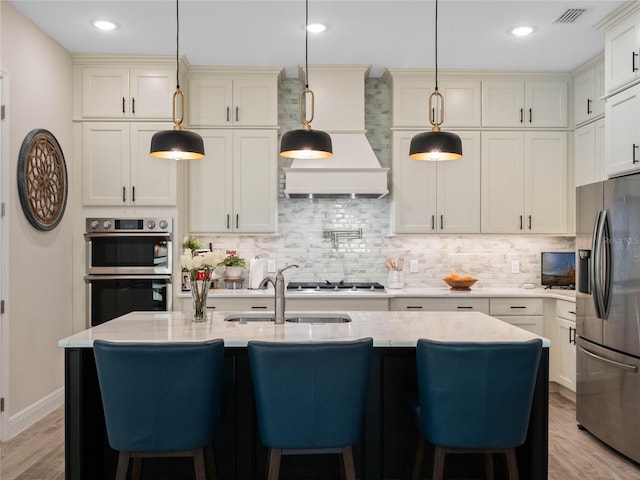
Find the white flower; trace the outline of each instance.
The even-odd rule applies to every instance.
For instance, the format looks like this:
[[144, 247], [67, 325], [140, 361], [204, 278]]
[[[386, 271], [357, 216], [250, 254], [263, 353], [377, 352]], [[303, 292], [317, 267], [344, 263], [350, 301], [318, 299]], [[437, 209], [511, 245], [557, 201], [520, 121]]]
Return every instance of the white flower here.
[[198, 255], [192, 258], [194, 259], [192, 260], [193, 264], [193, 269], [202, 269], [204, 265], [204, 260], [202, 256]]
[[183, 270], [191, 270], [193, 267], [193, 257], [190, 255], [181, 255], [181, 266]]
[[203, 257], [203, 261], [205, 266], [212, 269], [214, 268], [225, 259], [226, 255], [223, 251], [218, 249], [219, 250], [214, 250], [210, 252], [206, 252]]

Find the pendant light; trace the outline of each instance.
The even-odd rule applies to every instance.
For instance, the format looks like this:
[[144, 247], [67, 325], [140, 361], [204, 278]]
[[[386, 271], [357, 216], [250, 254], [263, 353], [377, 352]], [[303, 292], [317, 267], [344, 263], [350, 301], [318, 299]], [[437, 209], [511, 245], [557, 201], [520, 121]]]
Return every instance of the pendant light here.
[[[438, 90], [438, 15], [438, 0], [436, 0], [435, 5], [435, 91], [429, 96], [429, 120], [432, 126], [431, 131], [418, 134], [413, 137], [410, 144], [410, 151], [409, 158], [417, 160], [439, 161], [460, 159], [462, 156], [462, 143], [459, 136], [450, 132], [442, 132], [440, 126], [443, 122], [444, 118], [444, 98]], [[438, 120], [435, 119], [435, 110], [433, 106], [434, 100], [439, 107]]]
[[[178, 0], [176, 0], [176, 90], [173, 95], [172, 106], [173, 129], [156, 132], [151, 139], [150, 155], [159, 158], [165, 158], [177, 160], [184, 160], [199, 159], [204, 157], [204, 144], [201, 136], [194, 132], [187, 131], [183, 129], [182, 124], [184, 117], [184, 96], [179, 84], [179, 9]], [[176, 119], [176, 107], [179, 100], [180, 104], [180, 116]]]
[[[312, 130], [311, 125], [314, 115], [315, 100], [313, 91], [309, 89], [308, 73], [308, 0], [306, 0], [305, 33], [305, 86], [299, 97], [299, 115], [302, 125], [302, 129], [292, 130], [286, 133], [281, 137], [280, 155], [287, 158], [301, 158], [310, 159], [327, 158], [333, 156], [331, 138], [328, 133], [318, 130]], [[306, 96], [310, 94], [310, 102], [311, 114], [308, 119], [306, 113]]]

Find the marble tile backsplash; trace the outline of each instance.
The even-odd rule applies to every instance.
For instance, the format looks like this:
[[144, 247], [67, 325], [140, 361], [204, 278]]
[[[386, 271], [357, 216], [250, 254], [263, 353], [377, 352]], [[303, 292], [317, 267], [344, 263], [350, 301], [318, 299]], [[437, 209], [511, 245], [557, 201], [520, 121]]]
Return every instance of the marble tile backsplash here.
[[[442, 276], [453, 271], [480, 279], [475, 287], [517, 287], [527, 283], [540, 284], [540, 252], [545, 251], [574, 251], [574, 237], [522, 235], [389, 235], [390, 223], [390, 201], [386, 199], [329, 200], [281, 199], [278, 206], [279, 234], [259, 236], [238, 235], [200, 236], [203, 245], [226, 250], [237, 250], [240, 256], [248, 259], [256, 257], [276, 259], [278, 268], [294, 263], [301, 267], [297, 270], [289, 270], [286, 275], [289, 281], [375, 281], [386, 284], [387, 270], [384, 261], [386, 257], [405, 257], [404, 279], [406, 287], [443, 287]], [[362, 229], [362, 239], [341, 239], [334, 245], [331, 238], [323, 237], [324, 230], [348, 231]], [[409, 273], [410, 259], [418, 260], [419, 272]], [[513, 260], [519, 261], [520, 273], [510, 273]]]
[[[384, 261], [386, 257], [404, 257], [406, 261], [404, 272], [405, 286], [410, 287], [444, 286], [442, 276], [453, 271], [463, 274], [469, 274], [480, 279], [474, 288], [489, 287], [515, 287], [527, 283], [540, 284], [540, 251], [574, 251], [574, 237], [519, 235], [390, 235], [391, 196], [382, 199], [332, 200], [285, 199], [284, 194], [284, 176], [282, 168], [290, 166], [291, 161], [279, 157], [278, 234], [257, 236], [241, 235], [199, 236], [204, 245], [227, 250], [237, 250], [240, 256], [248, 259], [258, 256], [262, 258], [275, 258], [279, 268], [292, 263], [298, 264], [302, 268], [286, 271], [287, 280], [304, 281], [377, 281], [386, 285], [387, 271]], [[391, 168], [391, 98], [389, 88], [380, 78], [368, 78], [365, 83], [366, 108], [365, 117], [366, 135], [382, 166]], [[279, 121], [280, 133], [300, 127], [298, 116], [298, 96], [304, 85], [297, 79], [284, 79], [279, 88]], [[323, 236], [325, 230], [355, 231], [362, 228], [362, 239], [341, 239], [334, 245], [331, 239]], [[416, 274], [408, 272], [410, 259], [418, 260], [419, 270]], [[510, 273], [513, 259], [519, 262], [520, 273]], [[389, 171], [389, 185], [393, 173]]]

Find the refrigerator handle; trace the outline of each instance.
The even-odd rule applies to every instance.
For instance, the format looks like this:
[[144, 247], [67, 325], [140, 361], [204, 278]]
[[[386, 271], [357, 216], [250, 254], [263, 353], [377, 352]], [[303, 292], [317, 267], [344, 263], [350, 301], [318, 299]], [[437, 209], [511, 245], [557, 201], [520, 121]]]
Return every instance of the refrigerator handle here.
[[603, 210], [603, 233], [601, 241], [603, 250], [602, 253], [603, 257], [602, 267], [603, 265], [602, 306], [602, 319], [607, 320], [609, 315], [611, 303], [611, 276], [612, 272], [611, 263], [611, 238], [609, 216], [606, 210]]
[[619, 362], [609, 359], [605, 358], [594, 353], [580, 346], [579, 345], [579, 350], [592, 358], [601, 362], [620, 369], [633, 373], [638, 373], [638, 366]]
[[601, 259], [602, 253], [603, 217], [604, 211], [599, 211], [597, 217], [593, 233], [592, 242], [591, 275], [591, 284], [593, 295], [592, 294], [596, 316], [602, 318], [603, 305], [602, 302], [602, 284]]

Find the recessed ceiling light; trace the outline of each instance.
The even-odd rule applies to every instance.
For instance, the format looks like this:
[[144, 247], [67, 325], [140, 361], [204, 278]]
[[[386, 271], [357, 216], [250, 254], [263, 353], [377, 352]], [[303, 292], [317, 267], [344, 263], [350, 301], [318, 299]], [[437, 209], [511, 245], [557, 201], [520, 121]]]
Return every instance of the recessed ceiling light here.
[[326, 25], [322, 24], [314, 23], [315, 24], [310, 24], [307, 26], [307, 30], [312, 33], [319, 33], [323, 32], [327, 29]]
[[511, 32], [514, 36], [518, 36], [521, 37], [526, 36], [532, 33], [533, 32], [533, 28], [528, 26], [521, 26], [514, 28]]
[[104, 31], [108, 31], [115, 30], [118, 26], [113, 22], [106, 20], [98, 20], [93, 22], [93, 25], [97, 28]]

